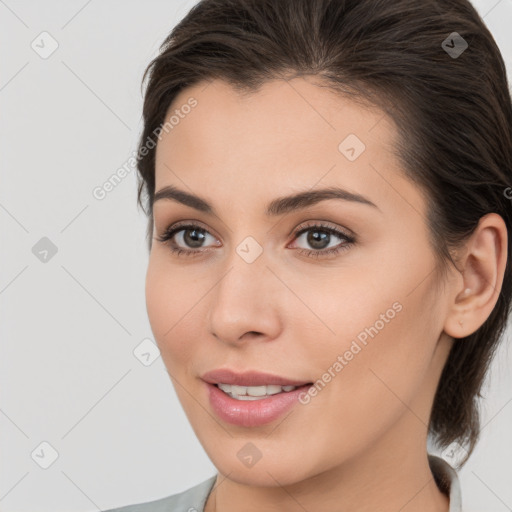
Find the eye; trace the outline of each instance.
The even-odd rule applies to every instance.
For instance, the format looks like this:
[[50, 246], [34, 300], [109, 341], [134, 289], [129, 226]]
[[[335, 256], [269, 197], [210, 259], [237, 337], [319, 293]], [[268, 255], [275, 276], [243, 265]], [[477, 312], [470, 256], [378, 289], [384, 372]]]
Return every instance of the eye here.
[[[167, 228], [162, 235], [156, 237], [157, 240], [163, 243], [169, 242], [170, 250], [177, 255], [197, 255], [206, 252], [203, 248], [203, 243], [209, 235], [214, 240], [216, 239], [204, 228], [196, 224], [176, 224]], [[184, 249], [177, 243], [190, 247], [202, 250], [190, 250], [186, 248]], [[178, 243], [174, 240], [175, 237], [178, 241]]]
[[[297, 251], [311, 257], [324, 257], [327, 255], [335, 255], [342, 251], [346, 250], [355, 243], [355, 238], [337, 228], [324, 224], [316, 224], [314, 223], [298, 229], [294, 234], [297, 241], [304, 237], [303, 241], [313, 247], [313, 250], [299, 248]], [[345, 241], [329, 247], [334, 237]]]
[[[324, 224], [311, 223], [298, 229], [294, 233], [295, 240], [300, 240], [307, 232], [308, 236], [303, 240], [308, 244], [314, 248], [312, 249], [297, 248], [298, 252], [311, 257], [324, 257], [327, 255], [334, 255], [348, 248], [355, 243], [355, 238], [337, 228]], [[197, 256], [212, 249], [204, 249], [204, 242], [210, 237], [215, 241], [217, 240], [204, 228], [196, 224], [186, 223], [180, 223], [168, 227], [161, 235], [155, 238], [160, 242], [168, 244], [172, 253], [177, 255], [192, 256]], [[343, 241], [333, 247], [329, 247], [332, 241], [333, 236]], [[218, 242], [214, 246], [221, 246]]]

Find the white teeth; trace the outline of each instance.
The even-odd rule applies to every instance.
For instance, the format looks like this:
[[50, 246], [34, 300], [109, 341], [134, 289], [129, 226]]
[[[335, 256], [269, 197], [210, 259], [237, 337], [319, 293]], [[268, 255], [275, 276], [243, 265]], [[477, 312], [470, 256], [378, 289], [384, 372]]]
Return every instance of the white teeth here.
[[283, 392], [288, 392], [297, 388], [293, 386], [265, 385], [261, 386], [241, 386], [218, 383], [217, 386], [223, 391], [233, 398], [241, 400], [257, 400], [262, 398], [266, 398], [269, 396]]

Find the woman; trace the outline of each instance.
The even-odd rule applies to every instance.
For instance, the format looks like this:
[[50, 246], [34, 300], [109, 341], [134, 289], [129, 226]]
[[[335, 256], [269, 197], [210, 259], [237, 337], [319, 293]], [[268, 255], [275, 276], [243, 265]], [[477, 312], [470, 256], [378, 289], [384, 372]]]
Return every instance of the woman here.
[[458, 465], [465, 463], [480, 436], [477, 396], [506, 324], [510, 304], [512, 277], [507, 255], [510, 248], [512, 161], [512, 107], [503, 59], [491, 34], [468, 0], [202, 0], [174, 29], [149, 67], [144, 106], [144, 128], [139, 147], [139, 203], [145, 193], [150, 255], [146, 283], [147, 309], [153, 332], [178, 396], [197, 437], [219, 473], [180, 494], [115, 510], [124, 512], [147, 511], [398, 511], [462, 511], [458, 473], [443, 458], [427, 452], [427, 440], [448, 453], [464, 454]]

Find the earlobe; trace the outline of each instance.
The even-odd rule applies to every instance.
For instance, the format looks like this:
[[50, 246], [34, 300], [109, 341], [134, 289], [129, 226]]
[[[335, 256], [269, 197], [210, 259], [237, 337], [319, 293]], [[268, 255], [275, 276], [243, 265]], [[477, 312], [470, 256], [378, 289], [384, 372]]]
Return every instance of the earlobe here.
[[459, 262], [463, 279], [462, 287], [459, 278], [453, 286], [453, 294], [454, 298], [443, 330], [452, 338], [463, 338], [475, 333], [487, 319], [496, 305], [502, 285], [507, 257], [507, 229], [502, 217], [494, 213], [490, 213], [481, 218], [477, 227], [467, 242], [464, 256]]

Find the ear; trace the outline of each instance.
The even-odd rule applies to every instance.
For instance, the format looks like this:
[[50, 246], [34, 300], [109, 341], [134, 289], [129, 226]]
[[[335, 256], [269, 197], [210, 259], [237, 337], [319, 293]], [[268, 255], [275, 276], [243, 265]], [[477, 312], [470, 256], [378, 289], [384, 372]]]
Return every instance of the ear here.
[[461, 274], [453, 281], [451, 305], [444, 326], [444, 331], [453, 338], [461, 338], [471, 335], [487, 320], [497, 302], [501, 289], [506, 265], [508, 240], [506, 224], [501, 216], [495, 213], [489, 213], [481, 218], [477, 227], [466, 243], [462, 251], [464, 255], [458, 261], [458, 267]]

